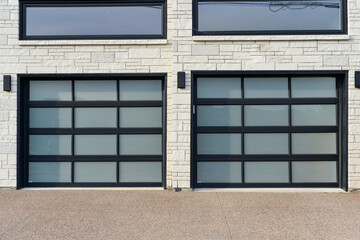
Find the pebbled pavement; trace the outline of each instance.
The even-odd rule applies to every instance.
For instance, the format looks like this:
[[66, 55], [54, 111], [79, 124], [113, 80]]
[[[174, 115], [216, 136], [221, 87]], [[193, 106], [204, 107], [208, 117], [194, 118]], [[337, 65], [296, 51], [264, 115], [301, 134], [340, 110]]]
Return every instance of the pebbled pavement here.
[[15, 239], [87, 239], [154, 239], [158, 240], [165, 239], [219, 239], [223, 240], [232, 239], [332, 239], [356, 240], [360, 239], [360, 193], [255, 193], [233, 192], [182, 192], [160, 191], [82, 190], [77, 191], [49, 190], [0, 190], [0, 240]]

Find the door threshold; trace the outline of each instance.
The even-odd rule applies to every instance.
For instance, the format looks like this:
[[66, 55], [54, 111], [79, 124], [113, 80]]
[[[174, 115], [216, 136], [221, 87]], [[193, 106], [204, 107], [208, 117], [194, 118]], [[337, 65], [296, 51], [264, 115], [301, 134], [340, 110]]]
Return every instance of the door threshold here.
[[150, 191], [155, 191], [164, 190], [164, 188], [160, 187], [35, 187], [26, 187], [28, 188], [23, 188], [20, 190], [63, 190], [61, 191], [67, 190], [82, 190], [80, 191], [89, 190], [99, 190], [122, 191], [145, 191], [143, 190]]
[[269, 192], [288, 193], [292, 193], [296, 192], [305, 193], [310, 193], [314, 192], [321, 193], [343, 193], [347, 192], [340, 188], [196, 188], [192, 190], [198, 192]]

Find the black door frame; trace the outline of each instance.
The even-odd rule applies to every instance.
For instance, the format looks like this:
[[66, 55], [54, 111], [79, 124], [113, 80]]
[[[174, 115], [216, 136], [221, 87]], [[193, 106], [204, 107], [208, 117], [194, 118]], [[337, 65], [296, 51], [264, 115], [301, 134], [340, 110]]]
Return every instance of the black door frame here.
[[[136, 74], [18, 74], [17, 77], [17, 156], [17, 190], [26, 187], [162, 187], [166, 190], [166, 172], [167, 132], [167, 73], [138, 73]], [[27, 144], [27, 137], [29, 130], [27, 126], [28, 122], [28, 118], [27, 109], [29, 108], [28, 97], [28, 86], [29, 80], [112, 80], [122, 80], [120, 79], [133, 80], [162, 80], [163, 92], [162, 109], [163, 107], [162, 118], [163, 123], [162, 130], [162, 183], [90, 183], [41, 183], [27, 183], [27, 159], [26, 161], [27, 152], [26, 148]], [[134, 102], [129, 102], [130, 107]], [[131, 129], [133, 133], [137, 129]]]
[[[234, 187], [238, 188], [277, 187], [281, 188], [288, 187], [294, 188], [309, 187], [336, 187], [344, 189], [346, 192], [348, 189], [348, 111], [348, 71], [334, 71], [331, 70], [327, 71], [191, 71], [191, 110], [192, 108], [191, 120], [191, 188], [201, 188], [222, 187], [220, 188]], [[311, 183], [285, 184], [276, 183], [270, 184], [247, 183], [235, 184], [197, 184], [196, 181], [197, 174], [196, 159], [196, 128], [196, 115], [195, 110], [196, 92], [195, 79], [198, 77], [290, 77], [295, 77], [304, 76], [319, 76], [336, 77], [339, 89], [338, 94], [338, 135], [337, 139], [338, 143], [338, 163], [338, 183], [332, 184]]]

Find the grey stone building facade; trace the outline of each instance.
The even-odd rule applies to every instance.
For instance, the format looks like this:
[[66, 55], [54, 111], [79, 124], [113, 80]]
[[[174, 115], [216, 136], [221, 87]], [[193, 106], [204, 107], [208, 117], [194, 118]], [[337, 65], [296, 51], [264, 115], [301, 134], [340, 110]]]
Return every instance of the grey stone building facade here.
[[[179, 0], [157, 1], [36, 1], [0, 0], [0, 78], [4, 87], [6, 76], [11, 77], [11, 91], [0, 91], [0, 187], [87, 186], [192, 188], [209, 187], [333, 187], [347, 190], [360, 188], [360, 92], [355, 86], [356, 71], [360, 71], [360, 0], [324, 1], [211, 1]], [[185, 72], [185, 88], [178, 88], [179, 72]]]

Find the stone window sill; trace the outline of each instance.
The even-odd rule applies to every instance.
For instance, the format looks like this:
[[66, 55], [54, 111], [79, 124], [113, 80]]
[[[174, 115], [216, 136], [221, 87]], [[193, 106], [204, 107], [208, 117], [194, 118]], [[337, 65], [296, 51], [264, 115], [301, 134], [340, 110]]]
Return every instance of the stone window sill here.
[[327, 41], [338, 40], [343, 40], [345, 41], [350, 39], [350, 35], [264, 35], [258, 36], [254, 35], [232, 36], [226, 36], [222, 35], [220, 36], [193, 36], [193, 41], [272, 41], [270, 40], [279, 41], [297, 41], [318, 40]]
[[168, 40], [166, 39], [140, 39], [142, 40], [136, 39], [138, 40], [19, 40], [19, 45], [22, 46], [44, 46], [65, 45], [164, 45], [168, 44]]

